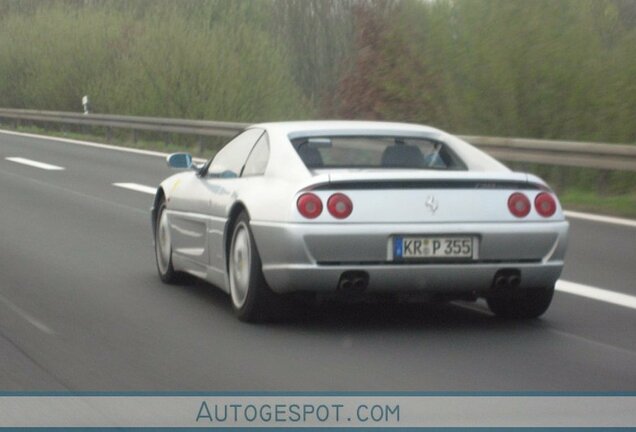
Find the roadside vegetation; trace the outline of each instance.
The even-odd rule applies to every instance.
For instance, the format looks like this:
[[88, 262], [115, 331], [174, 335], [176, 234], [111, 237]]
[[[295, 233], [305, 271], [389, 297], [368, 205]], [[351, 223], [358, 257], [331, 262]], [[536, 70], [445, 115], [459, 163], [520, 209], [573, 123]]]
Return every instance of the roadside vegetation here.
[[[434, 125], [458, 134], [524, 137], [624, 143], [636, 143], [636, 0], [264, 0], [260, 1], [238, 0], [0, 0], [0, 107], [72, 111], [81, 111], [81, 96], [90, 95], [93, 112], [247, 122], [290, 119], [349, 118], [407, 121]], [[633, 216], [636, 212], [636, 175], [561, 168], [532, 167], [560, 188], [565, 202], [580, 208], [600, 209]], [[162, 136], [139, 143], [116, 134], [115, 139], [124, 144], [160, 146]]]

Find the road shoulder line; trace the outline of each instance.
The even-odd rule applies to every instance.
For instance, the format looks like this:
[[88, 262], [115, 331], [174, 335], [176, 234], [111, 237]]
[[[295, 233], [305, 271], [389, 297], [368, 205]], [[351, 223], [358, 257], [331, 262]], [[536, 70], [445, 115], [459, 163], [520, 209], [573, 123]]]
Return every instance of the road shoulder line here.
[[566, 210], [564, 213], [566, 217], [570, 218], [586, 220], [597, 222], [610, 223], [610, 224], [621, 225], [631, 227], [636, 227], [636, 220], [629, 219], [610, 216], [600, 215]]
[[[126, 147], [80, 140], [51, 136], [4, 130], [5, 129], [0, 129], [0, 133], [17, 136], [21, 136], [31, 138], [50, 140], [59, 142], [104, 149], [137, 154], [159, 157], [167, 157], [170, 153]], [[192, 158], [196, 162], [204, 162], [207, 160], [199, 158]]]

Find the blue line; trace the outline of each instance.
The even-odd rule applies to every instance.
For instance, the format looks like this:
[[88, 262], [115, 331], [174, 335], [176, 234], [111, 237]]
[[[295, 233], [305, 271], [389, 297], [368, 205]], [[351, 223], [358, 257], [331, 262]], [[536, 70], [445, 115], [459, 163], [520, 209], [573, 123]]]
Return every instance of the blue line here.
[[349, 429], [359, 431], [368, 431], [372, 432], [385, 431], [432, 431], [459, 432], [478, 431], [482, 432], [495, 430], [496, 431], [516, 431], [521, 430], [525, 432], [561, 431], [582, 430], [589, 432], [604, 431], [634, 431], [634, 427], [516, 427], [401, 427], [353, 427], [349, 428], [337, 427], [299, 427], [281, 428], [278, 426], [270, 427], [212, 427], [208, 428], [194, 427], [83, 427], [40, 427], [8, 428], [0, 427], [0, 430], [46, 431], [50, 430], [57, 431], [63, 430], [84, 431], [109, 431], [113, 430], [142, 432], [159, 430], [162, 431], [174, 430], [189, 431], [199, 431], [208, 429], [212, 429], [218, 431], [248, 431], [281, 430], [288, 431], [309, 432], [327, 430], [338, 430]]
[[468, 391], [443, 391], [437, 392], [431, 391], [427, 392], [407, 391], [380, 391], [376, 392], [364, 391], [236, 391], [0, 391], [0, 397], [76, 397], [80, 396], [87, 397], [91, 396], [110, 397], [194, 397], [216, 396], [247, 397], [274, 396], [321, 397], [387, 397], [391, 396], [398, 397], [618, 397], [636, 397], [636, 391], [572, 392], [556, 391], [552, 392], [530, 391], [490, 391], [486, 392]]

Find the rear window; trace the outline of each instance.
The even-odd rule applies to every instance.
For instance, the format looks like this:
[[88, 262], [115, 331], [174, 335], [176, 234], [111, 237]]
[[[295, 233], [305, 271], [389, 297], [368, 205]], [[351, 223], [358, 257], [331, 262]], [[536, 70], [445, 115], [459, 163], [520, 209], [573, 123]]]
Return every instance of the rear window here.
[[311, 169], [332, 168], [368, 168], [407, 169], [460, 170], [466, 170], [466, 166], [452, 150], [444, 142], [429, 138], [366, 136], [318, 136], [293, 138], [291, 141], [296, 151], [307, 167]]

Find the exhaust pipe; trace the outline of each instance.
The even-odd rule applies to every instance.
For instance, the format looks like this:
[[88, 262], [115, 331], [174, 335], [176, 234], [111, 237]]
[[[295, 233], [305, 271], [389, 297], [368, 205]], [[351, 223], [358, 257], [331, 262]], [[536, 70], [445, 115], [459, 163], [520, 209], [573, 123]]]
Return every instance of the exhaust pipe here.
[[518, 287], [521, 283], [521, 279], [520, 276], [515, 275], [508, 277], [508, 285], [514, 288]]
[[338, 283], [338, 291], [361, 292], [365, 290], [368, 286], [369, 282], [369, 276], [367, 272], [361, 271], [346, 271], [341, 274], [340, 279]]
[[350, 290], [353, 286], [353, 284], [351, 280], [350, 279], [341, 277], [341, 278], [338, 285], [338, 289], [341, 290]]
[[495, 277], [493, 282], [494, 286], [501, 287], [503, 287], [507, 285], [508, 283], [508, 278], [507, 278], [504, 276], [500, 275]]
[[361, 291], [365, 289], [368, 283], [368, 281], [363, 278], [358, 277], [358, 278], [353, 279], [353, 289]]
[[499, 290], [504, 290], [516, 288], [521, 285], [521, 274], [520, 270], [516, 269], [501, 269], [496, 272], [492, 284], [492, 289]]

